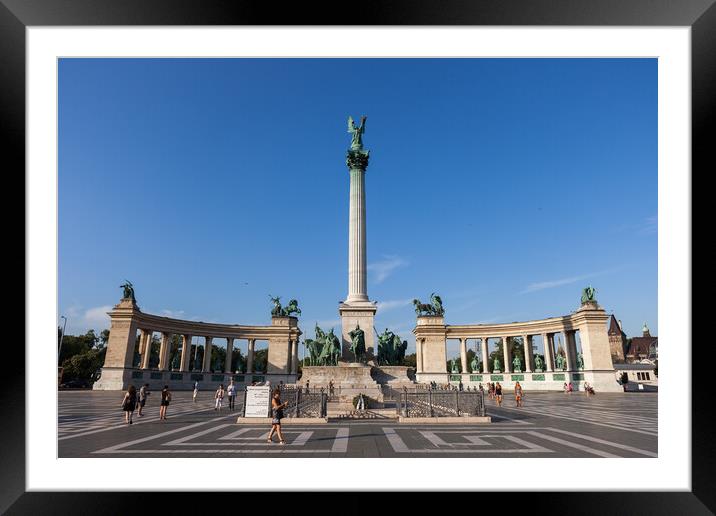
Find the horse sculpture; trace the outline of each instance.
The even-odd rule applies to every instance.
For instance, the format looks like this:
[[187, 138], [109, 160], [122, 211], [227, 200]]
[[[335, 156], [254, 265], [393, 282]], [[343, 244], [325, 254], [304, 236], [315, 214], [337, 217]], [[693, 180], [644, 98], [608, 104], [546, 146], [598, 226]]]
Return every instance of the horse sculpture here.
[[301, 311], [298, 307], [298, 301], [295, 299], [291, 299], [286, 307], [283, 308], [283, 315], [286, 316], [290, 316], [293, 314], [301, 315]]
[[413, 303], [415, 307], [415, 311], [418, 316], [443, 316], [445, 312], [442, 302], [441, 298], [433, 292], [430, 297], [431, 301], [431, 304], [425, 304], [421, 303], [418, 299], [414, 299]]

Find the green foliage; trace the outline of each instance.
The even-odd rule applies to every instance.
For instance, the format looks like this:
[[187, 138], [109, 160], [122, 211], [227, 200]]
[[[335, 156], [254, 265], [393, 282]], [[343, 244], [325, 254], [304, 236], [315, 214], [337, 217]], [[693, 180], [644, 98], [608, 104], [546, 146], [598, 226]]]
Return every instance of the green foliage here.
[[242, 372], [246, 372], [246, 359], [239, 348], [235, 348], [232, 353], [232, 357], [231, 370], [233, 372], [238, 371]]
[[255, 351], [254, 356], [254, 372], [266, 372], [267, 363], [268, 359], [268, 349], [261, 349]]
[[62, 363], [63, 371], [63, 382], [76, 379], [81, 380], [86, 380], [92, 382], [98, 379], [96, 375], [103, 365], [106, 352], [106, 346], [101, 349], [92, 349], [83, 353], [77, 354], [67, 359]]
[[403, 363], [402, 365], [415, 368], [417, 365], [416, 353], [411, 353], [413, 354], [406, 355], [404, 358]]
[[94, 330], [90, 330], [84, 335], [77, 336], [69, 335], [65, 335], [63, 339], [61, 337], [61, 330], [58, 334], [58, 347], [61, 339], [62, 343], [59, 359], [60, 363], [64, 363], [64, 361], [71, 358], [76, 355], [84, 353], [94, 348], [99, 339], [95, 334]]

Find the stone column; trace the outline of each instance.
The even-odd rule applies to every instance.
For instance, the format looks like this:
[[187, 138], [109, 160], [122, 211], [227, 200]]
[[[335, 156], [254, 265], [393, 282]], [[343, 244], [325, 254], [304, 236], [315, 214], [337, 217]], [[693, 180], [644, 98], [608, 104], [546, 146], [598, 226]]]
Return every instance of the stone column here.
[[299, 361], [298, 351], [299, 345], [298, 339], [293, 339], [291, 345], [291, 374], [297, 374], [298, 365]]
[[180, 371], [184, 372], [188, 371], [188, 367], [190, 358], [191, 350], [191, 342], [192, 336], [186, 334], [182, 336], [182, 352], [180, 364]]
[[248, 339], [247, 361], [246, 372], [249, 373], [254, 373], [253, 367], [254, 355], [255, 339]]
[[461, 373], [468, 373], [468, 368], [467, 357], [466, 338], [460, 338], [460, 347], [461, 369]]
[[346, 304], [350, 304], [354, 302], [368, 301], [367, 289], [366, 246], [366, 220], [365, 173], [368, 163], [368, 155], [359, 150], [348, 151], [347, 164], [349, 168], [350, 181], [349, 204], [349, 259], [348, 274], [349, 278], [348, 293]]
[[532, 356], [532, 351], [531, 340], [529, 335], [523, 335], [523, 348], [525, 359], [525, 372], [531, 373], [533, 365]]
[[144, 353], [141, 358], [141, 369], [148, 369], [150, 363], [151, 351], [152, 337], [153, 333], [151, 330], [147, 330], [145, 336], [146, 337], [144, 347]]
[[545, 367], [547, 372], [553, 372], [553, 360], [552, 356], [553, 354], [552, 345], [550, 337], [550, 334], [546, 333], [542, 335], [543, 341], [543, 345], [545, 357]]
[[481, 338], [482, 362], [482, 369], [484, 374], [489, 374], [488, 353], [488, 337]]
[[170, 333], [162, 332], [161, 341], [160, 354], [160, 358], [159, 362], [158, 369], [164, 371], [168, 370], [168, 360], [170, 348], [170, 339], [171, 335]]
[[566, 370], [571, 371], [575, 370], [574, 358], [570, 344], [571, 331], [565, 329], [563, 330], [564, 342], [564, 346], [567, 366]]
[[504, 364], [503, 373], [509, 373], [512, 369], [510, 361], [510, 353], [508, 347], [508, 337], [502, 337], [503, 343], [503, 350]]
[[415, 345], [416, 343], [416, 373], [421, 373], [422, 371], [422, 359], [421, 340], [416, 338]]
[[226, 356], [224, 369], [225, 373], [232, 373], [231, 365], [232, 361], [233, 345], [234, 338], [227, 338]]
[[211, 357], [212, 345], [213, 337], [205, 337], [205, 342], [204, 357], [203, 363], [202, 372], [211, 372]]

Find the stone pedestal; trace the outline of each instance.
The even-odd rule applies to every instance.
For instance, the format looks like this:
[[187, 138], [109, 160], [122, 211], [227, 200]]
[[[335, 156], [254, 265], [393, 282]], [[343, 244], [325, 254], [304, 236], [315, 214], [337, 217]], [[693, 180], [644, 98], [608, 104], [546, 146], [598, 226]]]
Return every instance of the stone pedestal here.
[[342, 357], [345, 361], [350, 362], [355, 358], [351, 352], [350, 347], [352, 342], [349, 333], [355, 329], [357, 324], [364, 331], [367, 359], [370, 360], [374, 359], [376, 351], [375, 343], [374, 319], [377, 309], [376, 304], [369, 301], [362, 302], [339, 303], [339, 312], [342, 323], [341, 339]]
[[302, 375], [299, 384], [305, 386], [307, 380], [311, 389], [323, 387], [328, 391], [329, 382], [333, 382], [336, 394], [340, 393], [341, 398], [350, 399], [361, 393], [379, 401], [383, 400], [380, 386], [371, 375], [371, 366], [356, 363], [352, 364], [333, 366], [307, 366], [302, 369]]

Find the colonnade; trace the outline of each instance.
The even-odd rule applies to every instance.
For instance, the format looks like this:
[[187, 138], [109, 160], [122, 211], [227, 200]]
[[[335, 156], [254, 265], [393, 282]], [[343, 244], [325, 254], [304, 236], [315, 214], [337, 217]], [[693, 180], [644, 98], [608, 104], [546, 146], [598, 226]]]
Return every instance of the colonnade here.
[[[247, 340], [247, 351], [246, 373], [255, 373], [256, 355], [256, 341], [268, 342], [266, 370], [260, 373], [269, 381], [294, 382], [298, 371], [298, 344], [301, 333], [296, 317], [271, 317], [271, 325], [255, 326], [208, 323], [176, 319], [143, 313], [132, 299], [123, 299], [108, 313], [111, 321], [109, 340], [101, 377], [94, 385], [94, 389], [122, 389], [139, 379], [161, 381], [184, 389], [193, 378], [203, 379], [202, 373], [212, 373], [208, 380], [220, 382], [233, 373], [231, 367], [236, 341]], [[215, 339], [226, 339], [226, 358], [221, 370], [212, 370], [212, 350]], [[201, 364], [194, 364], [190, 372], [192, 346], [191, 341], [196, 336], [205, 338], [203, 359]], [[155, 332], [161, 334], [158, 367], [150, 367], [152, 339]], [[178, 368], [169, 362], [174, 335], [180, 336], [181, 353]], [[134, 366], [138, 334], [140, 358], [138, 367]], [[256, 377], [250, 376], [247, 382]]]
[[[200, 346], [191, 342], [194, 336], [189, 334], [181, 334], [181, 355], [179, 369], [171, 369], [169, 362], [173, 333], [167, 332], [161, 332], [159, 356], [159, 362], [156, 370], [165, 371], [173, 370], [188, 373], [191, 360], [190, 356], [192, 346]], [[139, 369], [146, 370], [150, 369], [151, 347], [154, 330], [140, 328], [139, 345], [140, 360]], [[211, 358], [214, 345], [213, 341], [215, 337], [209, 336], [203, 336], [205, 340], [202, 365], [198, 369], [194, 363], [194, 370], [202, 372], [219, 372], [211, 369]], [[289, 339], [290, 350], [288, 367], [286, 372], [290, 374], [297, 374], [298, 360], [298, 339]], [[239, 339], [232, 337], [226, 337], [227, 344], [223, 372], [228, 374], [233, 372], [231, 366], [233, 359], [234, 341]], [[248, 338], [247, 342], [246, 373], [254, 373], [255, 349], [256, 338]]]
[[[489, 338], [496, 338], [502, 340], [502, 362], [503, 366], [499, 372], [505, 373], [522, 372], [535, 372], [533, 349], [532, 350], [533, 335], [527, 334], [497, 337], [477, 336], [456, 337], [460, 340], [460, 351], [461, 373], [473, 372], [488, 374], [493, 372], [488, 360], [489, 354]], [[560, 333], [566, 338], [564, 347], [566, 362], [566, 371], [578, 371], [577, 363], [576, 332], [579, 330], [569, 330], [563, 329]], [[540, 333], [544, 351], [544, 366], [541, 372], [551, 372], [556, 371], [554, 341], [555, 333]], [[472, 371], [468, 363], [467, 340], [480, 340], [480, 357], [482, 364], [481, 371]], [[523, 353], [525, 361], [521, 370], [515, 371], [513, 365], [513, 357], [509, 339], [519, 336], [522, 340]], [[418, 373], [427, 371], [423, 358], [422, 349], [425, 345], [426, 338], [416, 340], [416, 368]]]
[[[531, 388], [546, 390], [560, 388], [565, 381], [587, 381], [595, 388], [611, 392], [621, 392], [619, 385], [614, 382], [614, 370], [607, 331], [607, 313], [595, 303], [583, 303], [579, 309], [569, 315], [538, 320], [501, 324], [446, 325], [443, 316], [418, 316], [414, 333], [416, 340], [416, 377], [419, 382], [450, 381], [450, 372], [446, 371], [447, 354], [446, 349], [448, 339], [457, 339], [460, 343], [461, 376], [461, 380], [476, 381], [527, 382]], [[482, 365], [479, 371], [473, 371], [468, 361], [467, 340], [479, 340]], [[498, 374], [489, 359], [489, 339], [500, 339], [502, 344], [501, 368]], [[510, 341], [519, 337], [523, 342], [524, 360], [519, 371], [515, 371]], [[536, 367], [532, 343], [538, 335], [543, 340], [544, 364], [539, 372]], [[563, 368], [556, 369], [555, 337], [562, 333], [565, 364]], [[577, 331], [581, 347], [581, 361], [578, 360], [577, 343]]]

